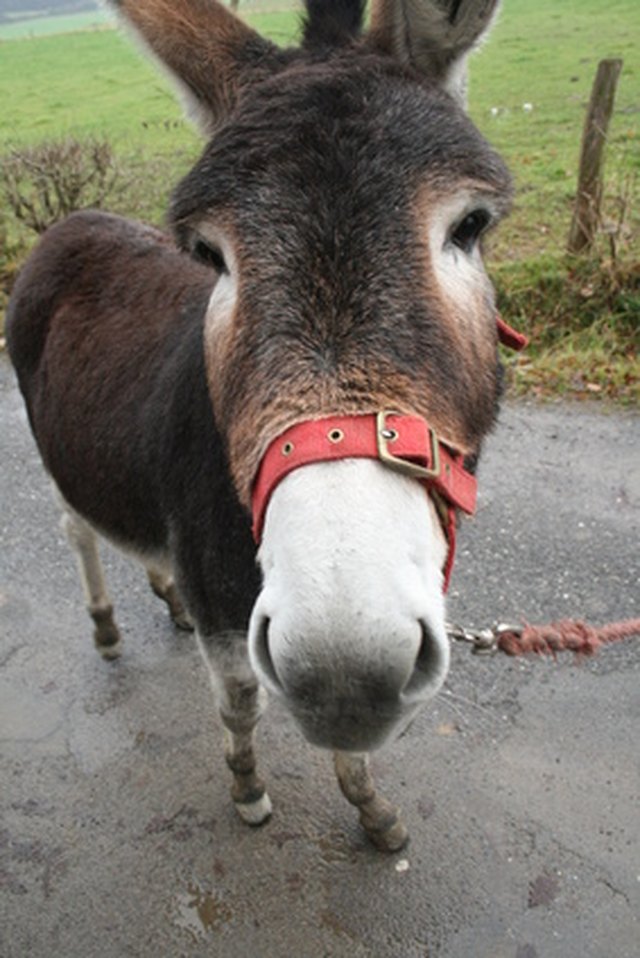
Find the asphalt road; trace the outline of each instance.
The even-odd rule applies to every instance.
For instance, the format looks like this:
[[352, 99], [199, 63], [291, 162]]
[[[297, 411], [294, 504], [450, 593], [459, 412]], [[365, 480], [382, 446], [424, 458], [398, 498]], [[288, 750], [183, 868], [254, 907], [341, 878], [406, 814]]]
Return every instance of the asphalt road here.
[[[108, 665], [94, 652], [77, 579], [6, 356], [0, 356], [0, 955], [4, 958], [200, 958], [330, 958], [637, 958], [640, 954], [640, 640], [628, 640], [583, 663], [478, 658], [458, 646], [447, 688], [401, 740], [374, 756], [380, 790], [403, 807], [412, 838], [407, 850], [389, 857], [370, 848], [334, 781], [329, 756], [305, 745], [284, 711], [273, 703], [260, 728], [259, 746], [275, 809], [271, 823], [255, 831], [238, 821], [228, 798], [220, 732], [204, 669], [189, 636], [175, 632], [137, 567], [109, 551], [106, 562], [126, 646], [122, 660]], [[503, 619], [545, 621], [562, 616], [581, 616], [596, 623], [639, 615], [640, 417], [601, 411], [592, 406], [508, 404], [483, 460], [478, 517], [463, 525], [449, 618], [477, 624]]]

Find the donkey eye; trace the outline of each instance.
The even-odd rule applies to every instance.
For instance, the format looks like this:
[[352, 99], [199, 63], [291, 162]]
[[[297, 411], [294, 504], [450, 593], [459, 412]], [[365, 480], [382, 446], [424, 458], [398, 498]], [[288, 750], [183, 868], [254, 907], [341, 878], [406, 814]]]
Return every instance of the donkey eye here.
[[476, 209], [466, 215], [454, 228], [449, 239], [453, 245], [466, 253], [471, 253], [479, 238], [489, 225], [491, 217], [488, 211], [484, 209]]
[[192, 249], [192, 256], [199, 262], [214, 269], [219, 273], [226, 273], [228, 270], [223, 256], [220, 250], [199, 238], [196, 241]]

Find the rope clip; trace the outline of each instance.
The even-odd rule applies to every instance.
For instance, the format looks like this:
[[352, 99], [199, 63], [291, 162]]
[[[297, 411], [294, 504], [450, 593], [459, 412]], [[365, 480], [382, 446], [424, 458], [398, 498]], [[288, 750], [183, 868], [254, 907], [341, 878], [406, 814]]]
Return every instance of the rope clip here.
[[466, 628], [462, 626], [446, 623], [446, 630], [450, 639], [467, 643], [471, 645], [473, 654], [482, 655], [493, 655], [498, 651], [500, 636], [506, 633], [511, 633], [520, 637], [523, 630], [522, 626], [504, 623], [497, 623], [492, 627], [480, 629]]

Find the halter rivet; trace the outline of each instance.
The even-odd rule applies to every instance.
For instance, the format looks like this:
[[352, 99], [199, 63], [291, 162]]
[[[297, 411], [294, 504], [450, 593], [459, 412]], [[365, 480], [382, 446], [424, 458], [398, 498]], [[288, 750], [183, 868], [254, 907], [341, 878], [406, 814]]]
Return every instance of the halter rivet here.
[[394, 429], [387, 428], [383, 430], [382, 429], [381, 434], [384, 439], [390, 442], [397, 440], [399, 433]]
[[341, 442], [344, 438], [344, 434], [342, 430], [338, 428], [334, 428], [329, 432], [327, 437], [331, 443], [337, 443]]
[[289, 456], [293, 452], [294, 448], [294, 443], [287, 441], [289, 442], [285, 442], [282, 448], [282, 454], [285, 456]]

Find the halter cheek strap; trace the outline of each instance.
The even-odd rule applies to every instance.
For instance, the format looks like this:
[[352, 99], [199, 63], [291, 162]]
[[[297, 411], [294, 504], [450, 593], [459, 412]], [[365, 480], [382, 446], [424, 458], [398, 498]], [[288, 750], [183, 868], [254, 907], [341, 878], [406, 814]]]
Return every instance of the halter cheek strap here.
[[294, 470], [308, 464], [350, 458], [376, 458], [386, 466], [423, 483], [438, 509], [448, 543], [447, 557], [444, 568], [445, 590], [448, 586], [455, 550], [456, 508], [472, 515], [476, 505], [477, 484], [474, 476], [464, 468], [461, 456], [440, 441], [432, 428], [420, 417], [396, 414], [383, 411], [376, 414], [331, 417], [298, 423], [283, 433], [270, 445], [261, 462], [252, 496], [254, 538], [259, 544], [268, 503], [275, 488], [284, 477]]
[[527, 346], [529, 341], [527, 336], [519, 332], [508, 324], [497, 314], [497, 328], [499, 341], [505, 346], [516, 351], [520, 351]]

